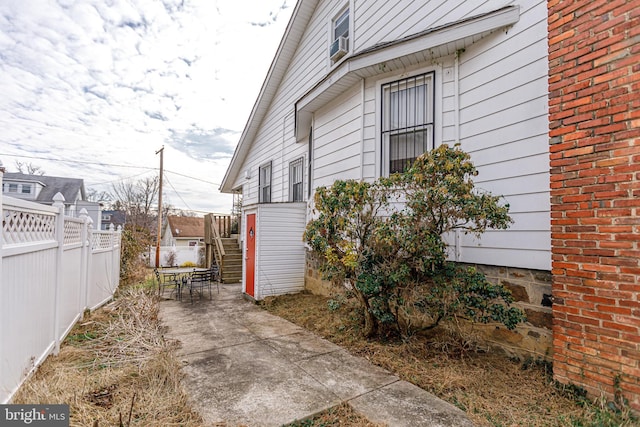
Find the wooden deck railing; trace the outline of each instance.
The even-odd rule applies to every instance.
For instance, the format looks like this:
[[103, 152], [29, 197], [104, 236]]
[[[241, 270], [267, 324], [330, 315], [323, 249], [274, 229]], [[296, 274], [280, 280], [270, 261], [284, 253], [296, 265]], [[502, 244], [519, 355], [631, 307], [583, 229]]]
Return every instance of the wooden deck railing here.
[[207, 266], [210, 266], [215, 258], [215, 262], [219, 267], [221, 275], [224, 268], [224, 260], [226, 253], [222, 240], [224, 238], [230, 238], [232, 230], [233, 218], [231, 215], [225, 215], [209, 214], [205, 216], [205, 233], [206, 255], [206, 260]]
[[215, 245], [214, 255], [215, 255], [217, 265], [219, 266], [220, 273], [221, 275], [224, 268], [224, 258], [226, 254], [225, 251], [224, 246], [222, 242], [222, 237], [218, 228], [219, 227], [212, 227], [213, 234], [213, 238]]

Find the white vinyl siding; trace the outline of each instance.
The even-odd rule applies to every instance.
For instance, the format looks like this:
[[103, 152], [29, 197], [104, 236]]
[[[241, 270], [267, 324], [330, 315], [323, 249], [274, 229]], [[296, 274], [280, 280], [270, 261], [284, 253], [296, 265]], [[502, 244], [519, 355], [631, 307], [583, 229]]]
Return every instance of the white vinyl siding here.
[[[460, 261], [546, 270], [550, 268], [550, 244], [547, 98], [546, 3], [541, 0], [523, 0], [517, 3], [510, 0], [434, 0], [427, 2], [379, 1], [349, 0], [351, 47], [353, 54], [382, 42], [395, 40], [431, 28], [499, 9], [505, 5], [518, 4], [521, 15], [520, 20], [510, 27], [497, 30], [460, 50], [460, 55], [435, 56], [424, 53], [424, 63], [391, 67], [381, 63], [380, 75], [366, 78], [313, 111], [313, 146], [309, 148], [308, 129], [302, 131], [300, 141], [295, 140], [295, 103], [322, 81], [333, 68], [327, 58], [327, 45], [332, 37], [330, 23], [345, 5], [345, 1], [319, 1], [297, 45], [285, 53], [293, 55], [290, 61], [277, 63], [275, 67], [287, 67], [278, 85], [268, 96], [270, 103], [262, 106], [265, 115], [257, 124], [258, 128], [233, 184], [234, 188], [242, 188], [246, 206], [259, 202], [258, 168], [266, 162], [272, 160], [271, 202], [289, 201], [289, 162], [304, 156], [312, 165], [312, 180], [306, 167], [304, 180], [313, 186], [330, 185], [336, 178], [373, 180], [383, 174], [380, 108], [380, 90], [384, 83], [435, 70], [434, 145], [460, 142], [464, 150], [470, 152], [480, 174], [475, 180], [478, 187], [506, 197], [515, 222], [509, 230], [490, 232], [479, 242], [465, 235], [458, 236]], [[245, 170], [253, 172], [245, 179]]]
[[361, 151], [360, 135], [361, 121], [360, 91], [357, 87], [320, 110], [316, 114], [313, 139], [314, 148], [313, 157], [314, 162], [313, 181], [314, 187], [329, 185], [339, 176], [343, 179], [360, 179]]
[[355, 2], [353, 15], [354, 23], [353, 38], [354, 50], [359, 51], [385, 41], [392, 41], [431, 28], [455, 22], [466, 18], [495, 10], [507, 5], [514, 4], [514, 0], [437, 0], [408, 2], [403, 0], [375, 1], [360, 0]]
[[306, 225], [306, 203], [276, 203], [256, 206], [254, 210], [250, 207], [250, 212], [256, 212], [256, 231], [255, 288], [255, 299], [259, 300], [268, 296], [299, 292], [304, 289], [304, 277], [306, 249], [301, 238]]
[[510, 206], [510, 212], [514, 222], [507, 231], [488, 231], [478, 240], [469, 235], [462, 235], [460, 240], [462, 259], [467, 262], [506, 265], [539, 269], [550, 269], [550, 224], [547, 83], [546, 1], [531, 0], [521, 3], [521, 19], [508, 33], [482, 40], [466, 49], [460, 60], [460, 131], [462, 148], [470, 153], [479, 173], [474, 180], [478, 188], [503, 195]]

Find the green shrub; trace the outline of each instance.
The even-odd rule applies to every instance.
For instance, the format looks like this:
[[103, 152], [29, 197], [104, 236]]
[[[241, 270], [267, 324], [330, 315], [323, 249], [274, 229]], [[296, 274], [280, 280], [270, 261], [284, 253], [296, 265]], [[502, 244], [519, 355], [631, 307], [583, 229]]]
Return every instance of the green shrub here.
[[[316, 217], [307, 224], [304, 239], [324, 261], [322, 268], [324, 277], [352, 289], [360, 304], [365, 322], [363, 330], [366, 337], [391, 330], [407, 335], [419, 329], [435, 327], [444, 319], [460, 316], [476, 322], [499, 322], [512, 329], [525, 318], [521, 310], [508, 306], [513, 302], [510, 292], [499, 284], [492, 284], [477, 270], [459, 267], [447, 261], [447, 247], [443, 235], [456, 230], [481, 235], [487, 228], [506, 229], [511, 222], [508, 204], [501, 204], [501, 197], [474, 190], [473, 177], [478, 174], [468, 155], [458, 147], [443, 145], [421, 156], [403, 173], [380, 179], [372, 183], [337, 180], [332, 186], [318, 188], [314, 198]], [[427, 320], [418, 326], [407, 320], [417, 311]]]

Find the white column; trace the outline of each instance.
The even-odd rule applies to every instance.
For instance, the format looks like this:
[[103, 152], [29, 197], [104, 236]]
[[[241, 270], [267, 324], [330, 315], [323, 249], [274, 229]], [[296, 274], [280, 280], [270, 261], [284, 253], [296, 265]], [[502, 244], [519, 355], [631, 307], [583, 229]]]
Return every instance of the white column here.
[[64, 222], [65, 216], [64, 214], [65, 208], [64, 204], [65, 198], [59, 191], [53, 198], [54, 202], [52, 206], [58, 208], [58, 213], [56, 217], [56, 228], [55, 233], [57, 245], [55, 282], [54, 289], [54, 312], [53, 333], [55, 345], [54, 354], [57, 355], [60, 349], [60, 336], [59, 332], [60, 314], [60, 306], [63, 275], [63, 270], [64, 234]]
[[87, 298], [89, 278], [89, 259], [91, 255], [91, 243], [89, 239], [90, 218], [87, 211], [83, 208], [80, 212], [80, 218], [84, 220], [82, 228], [81, 237], [82, 244], [81, 249], [81, 280], [79, 298], [79, 305], [78, 305], [81, 315], [87, 307]]

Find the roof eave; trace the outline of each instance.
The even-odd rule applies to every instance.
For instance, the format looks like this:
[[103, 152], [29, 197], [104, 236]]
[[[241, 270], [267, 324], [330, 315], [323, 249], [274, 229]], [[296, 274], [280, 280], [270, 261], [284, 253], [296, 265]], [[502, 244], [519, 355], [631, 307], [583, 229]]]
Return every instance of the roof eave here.
[[422, 32], [395, 41], [382, 43], [355, 54], [345, 60], [322, 80], [296, 102], [296, 123], [300, 125], [296, 129], [296, 139], [300, 140], [308, 135], [308, 128], [313, 112], [346, 90], [361, 79], [388, 72], [394, 69], [420, 63], [429, 57], [440, 57], [451, 54], [497, 30], [515, 24], [520, 18], [519, 6], [507, 6], [496, 10]]
[[318, 0], [298, 0], [270, 67], [235, 150], [219, 189], [223, 193], [230, 193], [234, 190], [233, 185], [237, 178], [244, 159], [249, 149], [257, 131], [293, 57], [295, 49], [299, 42], [316, 7]]

